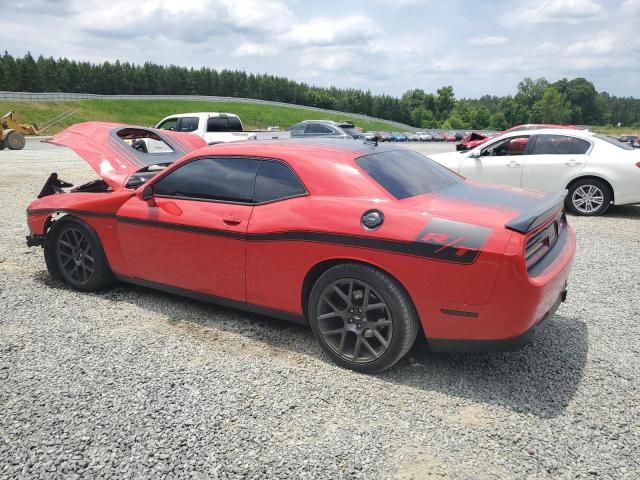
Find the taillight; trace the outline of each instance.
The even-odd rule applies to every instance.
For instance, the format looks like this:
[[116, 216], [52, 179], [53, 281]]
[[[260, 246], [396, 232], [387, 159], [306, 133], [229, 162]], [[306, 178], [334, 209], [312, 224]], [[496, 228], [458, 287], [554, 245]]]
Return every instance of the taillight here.
[[562, 230], [566, 225], [566, 219], [564, 211], [550, 223], [529, 236], [527, 239], [524, 253], [526, 266], [528, 270], [541, 260], [551, 249], [555, 245]]
[[636, 165], [636, 167], [640, 168], [640, 162], [638, 162], [634, 165]]

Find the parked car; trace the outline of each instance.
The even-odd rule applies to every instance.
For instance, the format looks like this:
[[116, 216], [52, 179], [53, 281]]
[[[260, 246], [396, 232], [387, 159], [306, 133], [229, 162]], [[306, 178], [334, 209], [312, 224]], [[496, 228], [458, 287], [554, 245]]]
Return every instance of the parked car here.
[[407, 137], [403, 134], [398, 132], [392, 132], [389, 139], [390, 142], [405, 142], [407, 141]]
[[450, 132], [455, 136], [457, 142], [463, 140], [466, 135], [467, 137], [467, 133], [462, 131], [452, 131], [454, 132]]
[[306, 120], [291, 126], [288, 130], [293, 138], [309, 138], [313, 137], [326, 138], [359, 139], [364, 139], [364, 135], [360, 130], [356, 129], [353, 123], [349, 122], [339, 122], [327, 120]]
[[478, 132], [471, 132], [462, 139], [456, 146], [456, 151], [463, 151], [470, 150], [486, 142], [489, 137], [485, 135]]
[[618, 137], [617, 136], [617, 140], [623, 143], [630, 143], [632, 137], [628, 135], [622, 135]]
[[377, 132], [369, 131], [368, 131], [364, 133], [364, 139], [368, 141], [373, 141], [377, 139], [378, 137], [378, 136]]
[[635, 137], [635, 139], [631, 142], [631, 146], [635, 148], [640, 148], [640, 137]]
[[468, 152], [459, 152], [431, 155], [432, 159], [468, 178], [540, 191], [555, 192], [567, 189], [566, 208], [577, 215], [601, 215], [613, 204], [620, 205], [640, 203], [640, 152], [628, 145], [610, 137], [582, 130], [572, 129], [541, 129], [526, 131], [514, 131], [492, 139]]
[[164, 118], [156, 125], [157, 129], [196, 134], [205, 140], [208, 144], [212, 144], [246, 140], [281, 139], [290, 137], [290, 133], [277, 130], [263, 130], [249, 131], [245, 130], [239, 116], [232, 113], [210, 112], [175, 114]]
[[428, 132], [432, 137], [432, 141], [438, 142], [442, 142], [445, 140], [443, 135], [439, 132], [434, 130], [432, 130]]
[[449, 132], [441, 132], [441, 136], [443, 137], [444, 141], [449, 142], [455, 142], [456, 140], [456, 139], [455, 135]]
[[420, 141], [424, 142], [427, 141], [432, 141], [433, 139], [432, 135], [427, 132], [421, 131], [420, 131], [416, 133]]
[[419, 138], [417, 134], [416, 133], [408, 132], [403, 132], [403, 134], [407, 139], [407, 141], [416, 142], [414, 141], [419, 141]]
[[[123, 125], [92, 122], [74, 125], [49, 141], [74, 149], [101, 176], [103, 191], [85, 185], [68, 192], [52, 188], [60, 179], [49, 178], [39, 198], [28, 205], [29, 246], [42, 246], [49, 274], [81, 292], [106, 288], [117, 280], [309, 325], [322, 348], [339, 364], [365, 373], [390, 368], [410, 350], [417, 335], [426, 334], [430, 350], [498, 350], [519, 348], [531, 340], [564, 299], [575, 248], [575, 234], [563, 214], [562, 195], [535, 193], [469, 182], [418, 153], [399, 146], [315, 138], [303, 143], [292, 141], [231, 143], [200, 148], [191, 139], [181, 140], [179, 134]], [[175, 148], [172, 163], [133, 188], [129, 180], [158, 162], [157, 155], [134, 150], [128, 142], [150, 135]]]

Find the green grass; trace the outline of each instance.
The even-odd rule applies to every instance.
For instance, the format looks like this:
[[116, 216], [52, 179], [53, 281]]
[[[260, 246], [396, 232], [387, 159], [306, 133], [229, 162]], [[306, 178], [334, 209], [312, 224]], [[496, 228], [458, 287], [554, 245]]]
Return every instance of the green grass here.
[[357, 126], [366, 130], [384, 130], [397, 131], [398, 127], [388, 123], [379, 121], [365, 121], [347, 114], [319, 112], [302, 107], [285, 107], [256, 103], [157, 100], [88, 100], [62, 103], [0, 102], [0, 115], [11, 110], [16, 111], [20, 122], [40, 125], [66, 110], [79, 108], [75, 114], [65, 121], [47, 130], [45, 134], [53, 134], [73, 124], [86, 121], [108, 121], [143, 126], [151, 126], [170, 114], [194, 112], [226, 112], [238, 114], [242, 120], [245, 128], [249, 130], [277, 126], [284, 130], [293, 124], [306, 119], [351, 120]]
[[593, 127], [592, 130], [596, 132], [615, 137], [622, 135], [640, 135], [640, 128], [628, 127], [599, 126], [597, 127]]

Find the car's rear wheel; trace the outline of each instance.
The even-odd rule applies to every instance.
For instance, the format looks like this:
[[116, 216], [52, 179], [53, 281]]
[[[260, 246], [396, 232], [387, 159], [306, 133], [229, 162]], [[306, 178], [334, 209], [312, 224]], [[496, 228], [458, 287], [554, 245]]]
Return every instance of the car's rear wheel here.
[[570, 186], [566, 201], [566, 207], [573, 213], [584, 216], [595, 216], [604, 214], [609, 208], [612, 198], [612, 194], [608, 186], [600, 180], [587, 178], [576, 182]]
[[45, 248], [45, 259], [48, 270], [52, 276], [67, 283], [75, 289], [86, 291], [92, 291], [102, 289], [112, 283], [113, 277], [96, 234], [81, 222], [75, 219], [64, 219], [54, 223], [48, 233]]
[[0, 150], [4, 150], [6, 147], [5, 141], [4, 140], [0, 140]]
[[367, 265], [355, 264], [343, 264], [328, 269], [315, 283], [310, 296], [308, 310], [310, 324], [315, 337], [325, 351], [340, 365], [361, 372], [376, 372], [390, 368], [405, 355], [414, 343], [418, 330], [418, 319], [413, 306], [403, 288], [393, 279], [383, 272]]

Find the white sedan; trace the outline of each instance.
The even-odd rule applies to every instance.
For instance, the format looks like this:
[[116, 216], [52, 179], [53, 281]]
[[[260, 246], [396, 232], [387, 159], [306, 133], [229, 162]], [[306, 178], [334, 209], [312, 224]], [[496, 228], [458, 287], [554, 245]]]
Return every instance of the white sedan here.
[[599, 215], [604, 213], [611, 204], [619, 205], [640, 203], [640, 151], [610, 137], [583, 130], [563, 129], [542, 129], [538, 130], [516, 131], [499, 136], [469, 151], [430, 155], [432, 159], [465, 177], [486, 182], [549, 192], [567, 189], [566, 205], [568, 210], [579, 215]]

